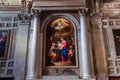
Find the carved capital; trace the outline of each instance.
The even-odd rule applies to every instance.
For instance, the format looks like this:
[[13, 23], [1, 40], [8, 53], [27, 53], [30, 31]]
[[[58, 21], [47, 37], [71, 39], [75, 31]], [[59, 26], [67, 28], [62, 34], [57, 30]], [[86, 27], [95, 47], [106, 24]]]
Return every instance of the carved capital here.
[[79, 9], [78, 12], [80, 15], [85, 15], [86, 12], [85, 9]]
[[84, 8], [86, 9], [78, 9], [78, 13], [81, 15], [86, 15], [86, 14], [88, 10], [88, 8]]
[[20, 20], [20, 24], [29, 24], [29, 22], [31, 19], [31, 14], [32, 2], [28, 1], [22, 0], [21, 10], [21, 14], [18, 14], [19, 20]]
[[98, 27], [99, 29], [102, 25], [102, 23], [103, 13], [96, 14], [90, 13], [90, 16], [93, 22], [93, 24], [99, 25], [99, 27]]
[[94, 13], [90, 13], [90, 16], [94, 18], [97, 17], [102, 18], [103, 17], [103, 13], [96, 13], [98, 14]]
[[34, 10], [32, 10], [32, 15], [37, 16], [38, 16], [41, 11], [37, 10], [32, 9]]
[[26, 1], [26, 10], [27, 14], [30, 14], [32, 10], [32, 1]]

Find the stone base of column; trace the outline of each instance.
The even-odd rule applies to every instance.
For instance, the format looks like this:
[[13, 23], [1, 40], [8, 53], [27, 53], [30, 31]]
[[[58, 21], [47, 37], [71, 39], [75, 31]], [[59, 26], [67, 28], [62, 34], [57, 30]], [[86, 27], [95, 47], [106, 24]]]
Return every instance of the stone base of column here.
[[44, 79], [32, 78], [26, 78], [26, 80], [42, 80]]
[[26, 77], [26, 80], [39, 80], [37, 76], [33, 75], [34, 76], [30, 76]]
[[96, 80], [97, 79], [93, 78], [88, 77], [90, 78], [87, 77], [78, 79], [80, 78], [77, 79], [77, 78], [66, 77], [64, 76], [65, 77], [61, 76], [62, 77], [58, 76], [57, 79], [55, 78], [57, 77], [49, 76], [49, 78], [44, 78], [43, 76], [43, 79], [33, 78], [26, 78], [26, 80]]
[[[94, 79], [67, 79], [70, 80], [96, 80]], [[47, 80], [45, 79], [25, 79], [28, 80]], [[54, 79], [48, 79], [51, 80], [56, 80]], [[57, 79], [60, 80], [61, 80], [61, 79]], [[65, 78], [64, 80], [66, 80]], [[64, 79], [62, 79], [62, 80], [63, 80]]]
[[95, 76], [83, 76], [79, 78], [82, 80], [96, 80]]
[[93, 78], [91, 79], [79, 79], [82, 80], [97, 80]]

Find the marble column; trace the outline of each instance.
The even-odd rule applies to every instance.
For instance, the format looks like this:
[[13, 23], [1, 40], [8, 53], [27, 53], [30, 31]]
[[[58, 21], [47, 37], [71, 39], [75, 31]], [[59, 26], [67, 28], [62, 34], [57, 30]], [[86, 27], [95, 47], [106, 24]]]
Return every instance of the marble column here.
[[28, 37], [29, 27], [29, 23], [19, 23], [19, 24], [16, 37], [16, 45], [15, 49], [14, 62], [15, 62], [14, 65], [14, 72], [15, 80], [25, 80], [24, 77], [25, 79], [26, 69], [26, 61], [28, 46]]
[[89, 48], [88, 39], [88, 35], [87, 31], [88, 33], [87, 29], [85, 17], [85, 10], [81, 10], [79, 11], [80, 17], [80, 21], [81, 33], [80, 37], [81, 35], [81, 51], [80, 55], [81, 53], [80, 58], [81, 58], [80, 61], [81, 59], [80, 64], [80, 69], [81, 67], [80, 73], [81, 71], [80, 77], [84, 79], [88, 79], [93, 78], [90, 76], [92, 76], [90, 72], [90, 67], [89, 58], [88, 54], [89, 56]]
[[106, 49], [105, 45], [106, 45], [104, 37], [105, 37], [105, 34], [103, 30], [103, 28], [102, 24], [103, 26], [102, 21], [103, 16], [100, 12], [99, 14], [93, 14], [92, 16], [92, 20], [93, 34], [94, 48], [95, 53], [94, 54], [95, 61], [96, 73], [95, 73], [97, 80], [109, 80], [108, 75], [108, 71], [107, 60], [106, 57], [107, 59], [106, 54]]
[[[43, 78], [42, 74], [43, 68], [42, 69], [43, 65], [43, 50], [44, 46], [43, 48], [43, 41], [44, 43], [43, 39], [44, 35], [43, 34], [43, 30], [42, 30], [40, 25], [42, 24], [39, 23], [38, 26], [39, 24], [38, 31], [39, 29], [38, 34], [38, 45], [39, 43], [37, 52], [40, 53], [38, 55], [39, 59], [38, 57], [38, 62], [39, 66], [38, 64], [39, 68], [39, 80], [42, 80], [42, 76]], [[41, 10], [39, 10], [39, 22], [41, 21]]]
[[27, 68], [28, 66], [27, 76], [27, 80], [31, 80], [38, 79], [39, 75], [38, 64], [38, 58], [37, 54], [38, 56], [37, 51], [37, 37], [38, 33], [37, 35], [38, 31], [38, 11], [35, 11], [34, 17], [33, 20], [33, 27], [32, 40], [30, 42], [31, 45], [30, 46], [29, 54], [28, 57], [29, 55], [28, 60], [28, 64]]

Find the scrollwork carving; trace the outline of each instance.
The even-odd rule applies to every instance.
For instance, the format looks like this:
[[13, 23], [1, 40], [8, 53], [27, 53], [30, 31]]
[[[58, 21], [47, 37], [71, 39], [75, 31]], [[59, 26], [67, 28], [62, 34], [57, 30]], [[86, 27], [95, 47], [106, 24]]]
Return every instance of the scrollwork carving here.
[[114, 74], [114, 68], [109, 68], [108, 70], [109, 74]]
[[108, 62], [108, 66], [113, 66], [113, 60], [109, 60]]
[[9, 5], [8, 1], [4, 0], [0, 0], [0, 5]]
[[116, 66], [120, 66], [120, 60], [116, 60], [116, 62], [115, 60]]
[[57, 75], [64, 75], [65, 72], [70, 72], [70, 68], [58, 68], [56, 69], [55, 70]]
[[120, 68], [117, 68], [116, 70], [119, 75], [120, 72]]

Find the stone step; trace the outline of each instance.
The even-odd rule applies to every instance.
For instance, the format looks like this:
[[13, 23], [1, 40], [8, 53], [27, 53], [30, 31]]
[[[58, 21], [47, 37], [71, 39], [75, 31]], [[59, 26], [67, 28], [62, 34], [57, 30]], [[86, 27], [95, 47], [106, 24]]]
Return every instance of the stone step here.
[[77, 76], [43, 76], [43, 79], [41, 80], [96, 80], [94, 79], [79, 79], [79, 77]]

